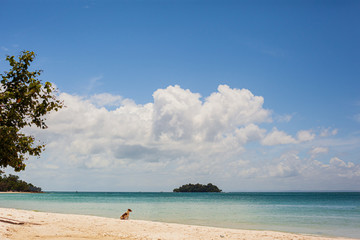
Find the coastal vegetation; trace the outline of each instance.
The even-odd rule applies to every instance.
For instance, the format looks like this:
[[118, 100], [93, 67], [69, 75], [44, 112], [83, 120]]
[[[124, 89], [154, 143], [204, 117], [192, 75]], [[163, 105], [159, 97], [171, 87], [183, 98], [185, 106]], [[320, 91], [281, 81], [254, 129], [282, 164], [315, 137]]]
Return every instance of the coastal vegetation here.
[[220, 192], [223, 191], [216, 186], [211, 183], [209, 183], [206, 185], [201, 184], [197, 183], [198, 184], [192, 184], [190, 183], [188, 184], [180, 186], [182, 187], [176, 188], [172, 191], [175, 192]]
[[6, 59], [12, 68], [9, 70], [0, 75], [0, 168], [12, 167], [17, 172], [25, 169], [25, 165], [24, 161], [30, 156], [39, 156], [44, 149], [45, 145], [36, 142], [33, 136], [24, 134], [21, 130], [27, 127], [35, 126], [42, 129], [47, 128], [44, 116], [54, 110], [56, 111], [63, 107], [63, 103], [55, 97], [55, 89], [50, 82], [43, 83], [38, 78], [42, 71], [40, 70], [31, 70], [30, 65], [35, 57], [35, 52], [23, 51], [16, 61], [14, 56], [6, 56]]
[[2, 176], [0, 172], [0, 192], [42, 192], [41, 188], [37, 187], [32, 184], [19, 179], [19, 177], [15, 175], [11, 175], [11, 174], [7, 176], [5, 175]]

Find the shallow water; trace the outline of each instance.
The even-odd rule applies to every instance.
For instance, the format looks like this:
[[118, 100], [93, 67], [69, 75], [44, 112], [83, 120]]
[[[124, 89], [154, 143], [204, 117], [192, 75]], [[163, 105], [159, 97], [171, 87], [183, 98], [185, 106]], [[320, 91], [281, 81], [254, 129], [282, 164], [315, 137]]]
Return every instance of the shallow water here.
[[95, 192], [50, 192], [42, 194], [0, 194], [0, 207], [7, 207], [21, 209], [53, 212], [92, 215], [117, 218], [130, 207], [133, 211], [129, 217], [133, 219], [178, 223], [244, 229], [269, 230], [322, 235], [360, 238], [360, 193], [313, 193], [185, 193], [117, 193]]

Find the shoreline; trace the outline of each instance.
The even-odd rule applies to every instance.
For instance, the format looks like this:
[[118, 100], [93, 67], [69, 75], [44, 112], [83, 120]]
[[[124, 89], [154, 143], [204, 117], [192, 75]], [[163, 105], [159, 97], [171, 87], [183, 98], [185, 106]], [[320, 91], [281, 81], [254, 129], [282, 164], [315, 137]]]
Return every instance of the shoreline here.
[[118, 219], [93, 216], [68, 214], [53, 213], [22, 210], [7, 208], [0, 208], [0, 238], [6, 240], [15, 240], [26, 239], [30, 240], [61, 239], [73, 240], [88, 239], [102, 239], [106, 240], [115, 239], [122, 239], [137, 240], [148, 239], [161, 240], [170, 239], [180, 240], [191, 239], [205, 240], [212, 239], [246, 239], [253, 240], [262, 239], [266, 240], [275, 239], [288, 240], [292, 239], [303, 240], [349, 240], [355, 238], [331, 237], [271, 231], [245, 230], [222, 228], [190, 225], [147, 221], [141, 220], [122, 220]]
[[25, 194], [39, 193], [44, 193], [42, 192], [23, 192], [13, 191], [9, 191], [7, 192], [0, 192], [0, 194], [20, 194], [27, 193]]

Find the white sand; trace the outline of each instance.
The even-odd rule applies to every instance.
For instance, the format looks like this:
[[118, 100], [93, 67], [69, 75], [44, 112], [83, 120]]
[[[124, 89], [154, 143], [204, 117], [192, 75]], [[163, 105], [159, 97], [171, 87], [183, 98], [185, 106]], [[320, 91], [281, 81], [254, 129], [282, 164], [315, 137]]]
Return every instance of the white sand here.
[[[254, 231], [207, 227], [153, 222], [136, 220], [123, 220], [90, 216], [64, 214], [48, 213], [0, 208], [0, 240], [7, 240], [74, 240], [95, 239], [116, 240], [121, 239], [138, 240], [142, 239], [161, 240], [169, 239], [180, 240], [192, 240], [201, 239], [205, 240], [218, 239], [235, 239], [264, 240], [271, 239], [294, 240], [333, 240], [336, 238], [330, 238], [277, 232], [267, 231]], [[342, 240], [347, 238], [337, 238], [335, 239]]]

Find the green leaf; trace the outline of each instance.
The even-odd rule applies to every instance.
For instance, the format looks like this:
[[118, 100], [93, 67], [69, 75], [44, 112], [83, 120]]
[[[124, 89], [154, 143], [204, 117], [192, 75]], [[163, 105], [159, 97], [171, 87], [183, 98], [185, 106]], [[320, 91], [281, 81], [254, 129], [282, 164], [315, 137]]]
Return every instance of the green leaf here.
[[[35, 126], [43, 129], [47, 127], [45, 123], [45, 116], [52, 111], [60, 109], [64, 106], [62, 101], [56, 99], [55, 91], [50, 82], [43, 83], [35, 77], [40, 76], [41, 70], [30, 72], [28, 69], [35, 58], [35, 52], [23, 51], [16, 61], [14, 56], [7, 56], [6, 59], [11, 67], [10, 71], [1, 74], [2, 80], [1, 79], [2, 88], [0, 88], [0, 167], [12, 167], [16, 171], [23, 171], [27, 165], [23, 162], [30, 156], [39, 156], [44, 149], [45, 145], [39, 145], [35, 144], [35, 139], [31, 136], [26, 136], [19, 131], [26, 126]], [[48, 99], [51, 99], [50, 105]]]

